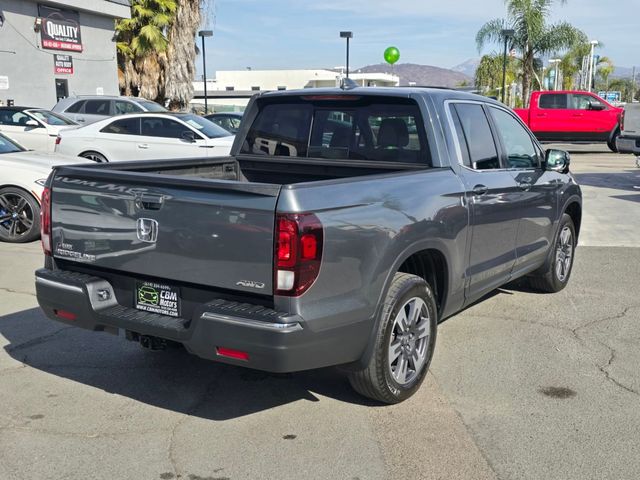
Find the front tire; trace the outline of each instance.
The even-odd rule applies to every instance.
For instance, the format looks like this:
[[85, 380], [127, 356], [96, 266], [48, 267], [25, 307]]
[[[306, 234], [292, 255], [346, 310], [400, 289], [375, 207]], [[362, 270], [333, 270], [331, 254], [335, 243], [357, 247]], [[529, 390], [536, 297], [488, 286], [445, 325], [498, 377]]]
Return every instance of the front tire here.
[[529, 279], [530, 286], [536, 290], [549, 293], [555, 293], [560, 291], [565, 288], [569, 280], [572, 270], [575, 254], [575, 249], [577, 241], [574, 224], [571, 218], [568, 214], [563, 214], [559, 227], [557, 237], [550, 253], [551, 257], [542, 269], [533, 274]]
[[40, 206], [36, 199], [30, 194], [24, 190], [14, 187], [6, 187], [0, 189], [0, 240], [11, 243], [24, 243], [36, 240], [40, 234]]
[[399, 403], [410, 397], [417, 391], [424, 380], [434, 353], [437, 329], [437, 306], [431, 287], [420, 277], [404, 273], [396, 273], [385, 300], [375, 339], [374, 349], [367, 365], [363, 370], [349, 373], [349, 380], [353, 388], [363, 396], [389, 404]]
[[619, 136], [621, 131], [617, 130], [614, 133], [612, 137], [607, 143], [608, 148], [614, 153], [618, 153], [617, 145], [616, 144], [616, 140]]

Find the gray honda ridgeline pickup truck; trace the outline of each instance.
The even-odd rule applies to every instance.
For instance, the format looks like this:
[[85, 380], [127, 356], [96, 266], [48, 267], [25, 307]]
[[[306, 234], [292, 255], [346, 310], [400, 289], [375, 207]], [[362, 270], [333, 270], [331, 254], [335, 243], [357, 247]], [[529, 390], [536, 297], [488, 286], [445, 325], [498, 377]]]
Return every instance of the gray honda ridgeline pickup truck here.
[[581, 191], [569, 171], [569, 157], [564, 151], [544, 150], [520, 119], [502, 104], [480, 96], [447, 90], [415, 88], [350, 88], [275, 92], [258, 95], [250, 101], [230, 157], [56, 167], [48, 180], [43, 200], [41, 227], [46, 267], [36, 272], [37, 299], [48, 318], [91, 330], [118, 333], [151, 349], [177, 342], [201, 358], [273, 372], [290, 372], [341, 364], [357, 392], [382, 402], [395, 403], [410, 397], [423, 381], [434, 354], [437, 324], [509, 281], [526, 276], [534, 288], [548, 292], [559, 292], [569, 281], [581, 220]]

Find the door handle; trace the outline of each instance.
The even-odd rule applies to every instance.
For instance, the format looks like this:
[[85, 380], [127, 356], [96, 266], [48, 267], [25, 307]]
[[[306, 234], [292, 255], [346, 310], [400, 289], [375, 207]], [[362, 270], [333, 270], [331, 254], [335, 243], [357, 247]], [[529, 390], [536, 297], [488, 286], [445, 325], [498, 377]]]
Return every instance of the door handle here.
[[84, 123], [86, 121], [85, 118], [77, 118], [77, 121], [81, 123]]
[[547, 117], [547, 114], [543, 114], [539, 113], [536, 115], [538, 118], [542, 118]]
[[571, 115], [573, 116], [571, 117], [582, 117], [585, 115], [581, 113], [576, 113]]
[[139, 149], [148, 149], [149, 147], [149, 145], [147, 144], [139, 144], [137, 145]]
[[475, 186], [472, 191], [473, 191], [474, 195], [479, 196], [485, 195], [488, 191], [488, 187], [480, 184]]

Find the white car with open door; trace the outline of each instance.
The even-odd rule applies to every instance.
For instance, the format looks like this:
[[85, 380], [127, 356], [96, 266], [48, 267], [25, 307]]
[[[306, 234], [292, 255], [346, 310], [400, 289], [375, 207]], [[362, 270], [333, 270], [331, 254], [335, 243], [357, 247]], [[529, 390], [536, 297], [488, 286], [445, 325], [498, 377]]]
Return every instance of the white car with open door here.
[[78, 127], [77, 123], [63, 115], [43, 109], [23, 107], [0, 107], [0, 132], [27, 148], [32, 150], [54, 152], [57, 135], [63, 130]]
[[229, 155], [234, 138], [225, 130], [204, 118], [189, 113], [143, 113], [125, 115], [106, 119], [80, 128], [60, 132], [56, 146], [56, 152], [71, 156], [81, 156], [98, 162], [136, 160], [194, 158], [225, 156]]
[[16, 243], [22, 243], [32, 241], [38, 238], [40, 233], [40, 205], [45, 182], [53, 166], [88, 163], [86, 159], [67, 157], [50, 152], [46, 153], [27, 150], [4, 135], [0, 134], [0, 241]]

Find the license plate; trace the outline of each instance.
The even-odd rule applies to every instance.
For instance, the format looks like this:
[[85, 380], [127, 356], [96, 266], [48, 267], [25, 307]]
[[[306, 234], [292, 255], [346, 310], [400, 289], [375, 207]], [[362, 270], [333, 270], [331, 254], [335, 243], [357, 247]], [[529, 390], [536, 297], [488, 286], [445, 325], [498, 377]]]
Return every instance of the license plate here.
[[180, 317], [180, 297], [178, 288], [152, 282], [136, 282], [135, 301], [135, 306], [137, 309], [159, 314], [175, 317]]

